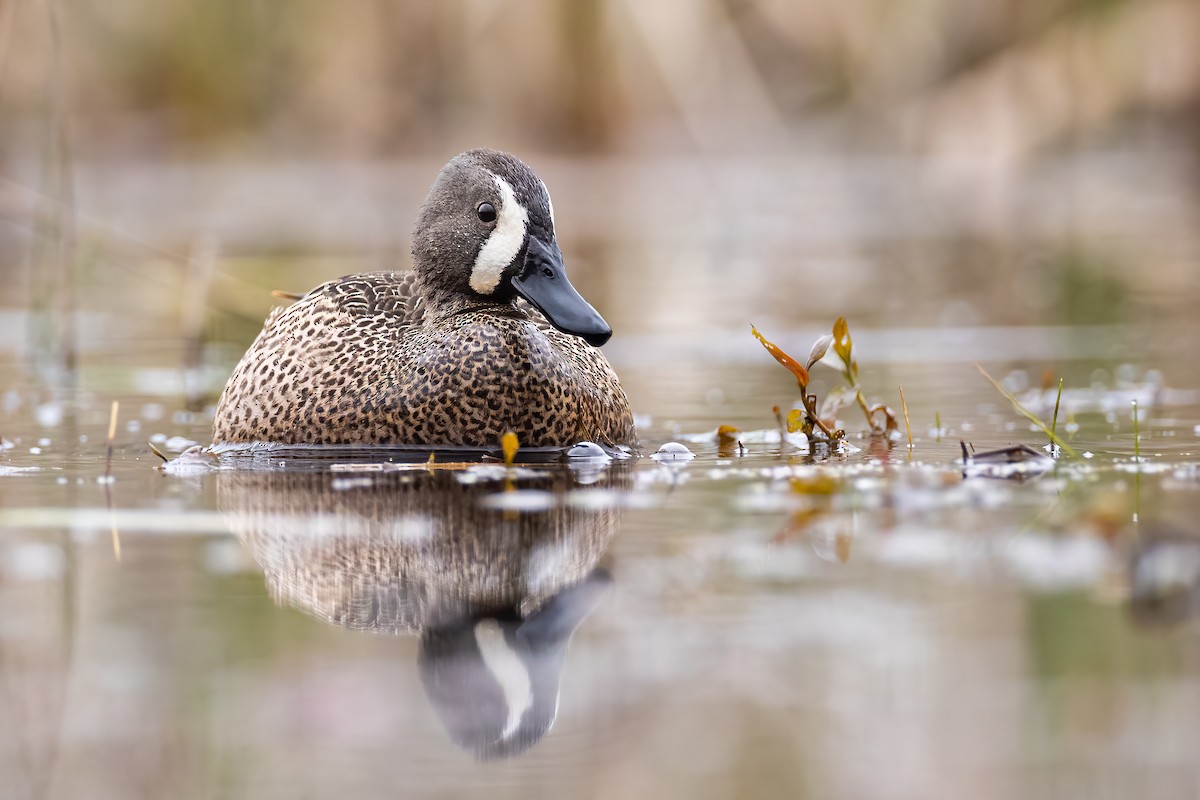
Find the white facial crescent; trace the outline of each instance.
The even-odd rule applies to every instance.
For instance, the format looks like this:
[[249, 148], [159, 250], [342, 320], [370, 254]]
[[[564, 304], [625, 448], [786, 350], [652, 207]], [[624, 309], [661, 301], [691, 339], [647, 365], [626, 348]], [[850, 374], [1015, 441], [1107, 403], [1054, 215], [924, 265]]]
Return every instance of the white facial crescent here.
[[520, 251], [524, 243], [528, 224], [528, 211], [517, 199], [511, 185], [498, 175], [491, 174], [500, 192], [500, 205], [497, 211], [496, 225], [476, 257], [469, 283], [472, 290], [481, 295], [490, 295], [498, 286], [504, 271]]

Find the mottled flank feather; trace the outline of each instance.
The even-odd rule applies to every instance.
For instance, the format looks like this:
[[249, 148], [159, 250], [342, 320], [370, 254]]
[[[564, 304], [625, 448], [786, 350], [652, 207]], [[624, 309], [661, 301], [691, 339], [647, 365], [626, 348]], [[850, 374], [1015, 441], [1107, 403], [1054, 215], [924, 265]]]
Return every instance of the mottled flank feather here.
[[315, 288], [292, 305], [275, 309], [229, 380], [217, 407], [214, 442], [334, 443], [495, 446], [505, 431], [515, 430], [523, 447], [565, 446], [581, 440], [628, 444], [635, 437], [631, 413], [619, 380], [601, 353], [578, 338], [559, 332], [527, 304], [477, 303], [427, 320], [424, 288], [416, 273], [381, 272], [343, 277]]

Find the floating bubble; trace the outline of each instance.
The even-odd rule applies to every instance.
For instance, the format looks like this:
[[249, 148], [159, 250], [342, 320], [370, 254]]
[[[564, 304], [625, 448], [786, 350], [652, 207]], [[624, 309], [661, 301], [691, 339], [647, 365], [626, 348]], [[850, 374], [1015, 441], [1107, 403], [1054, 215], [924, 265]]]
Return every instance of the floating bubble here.
[[695, 454], [684, 445], [678, 442], [667, 442], [662, 445], [657, 452], [651, 455], [651, 458], [657, 461], [689, 461], [695, 458]]
[[582, 441], [568, 449], [566, 453], [567, 458], [573, 460], [595, 460], [612, 461], [611, 456], [599, 445], [589, 441]]

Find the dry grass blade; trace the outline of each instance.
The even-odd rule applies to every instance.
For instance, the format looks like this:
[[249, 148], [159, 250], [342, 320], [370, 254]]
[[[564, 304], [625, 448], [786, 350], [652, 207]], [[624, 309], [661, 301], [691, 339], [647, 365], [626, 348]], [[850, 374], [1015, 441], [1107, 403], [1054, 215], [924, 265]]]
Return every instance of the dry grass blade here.
[[909, 450], [913, 450], [913, 442], [909, 415], [906, 400], [903, 391], [902, 385], [898, 386], [906, 428]]
[[1063, 452], [1074, 458], [1078, 458], [1077, 452], [1054, 432], [1035, 414], [1025, 407], [1016, 397], [989, 374], [981, 365], [977, 364], [977, 369], [1010, 403], [1017, 411], [1040, 429]]
[[106, 447], [106, 454], [104, 476], [106, 482], [111, 480], [111, 473], [114, 443], [119, 407], [119, 401], [113, 401], [111, 408]]

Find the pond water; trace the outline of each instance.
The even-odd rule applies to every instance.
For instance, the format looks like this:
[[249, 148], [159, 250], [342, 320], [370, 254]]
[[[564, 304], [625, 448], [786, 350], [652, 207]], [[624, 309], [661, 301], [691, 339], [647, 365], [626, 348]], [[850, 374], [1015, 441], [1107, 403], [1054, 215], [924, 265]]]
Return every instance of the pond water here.
[[[125, 258], [111, 281], [91, 277], [77, 324], [80, 368], [73, 383], [49, 369], [38, 309], [17, 303], [0, 314], [0, 798], [253, 797], [1193, 797], [1200, 793], [1200, 537], [1200, 373], [1194, 355], [1194, 242], [1158, 234], [1101, 240], [1098, 249], [1129, 254], [1115, 304], [1075, 317], [1070, 293], [1094, 291], [1066, 266], [978, 251], [965, 240], [910, 238], [912, 218], [900, 233], [848, 231], [870, 245], [771, 235], [752, 257], [719, 237], [682, 244], [676, 227], [627, 237], [604, 249], [585, 239], [563, 244], [582, 266], [576, 283], [618, 330], [607, 352], [632, 397], [645, 454], [675, 440], [695, 453], [694, 459], [467, 466], [408, 464], [377, 454], [326, 453], [319, 459], [267, 452], [225, 460], [220, 469], [162, 471], [147, 442], [172, 455], [210, 438], [212, 399], [272, 302], [263, 287], [297, 288], [377, 263], [344, 255], [250, 257], [218, 271], [202, 348], [168, 310], [190, 283], [147, 279], [162, 263]], [[830, 456], [781, 440], [771, 408], [796, 402], [796, 384], [749, 336], [750, 322], [797, 355], [841, 312], [850, 316], [866, 394], [900, 410], [897, 386], [904, 385], [913, 440], [865, 436], [866, 422], [843, 409], [848, 448]], [[978, 362], [1045, 420], [1052, 416], [1058, 376], [1066, 379], [1058, 427], [1078, 457], [963, 465], [960, 440], [978, 453], [1024, 443], [1040, 454], [1047, 440], [975, 370]], [[1021, 282], [1045, 272], [1058, 276], [1053, 302]], [[112, 401], [121, 403], [108, 480], [105, 443]], [[823, 397], [840, 379], [817, 366], [812, 390]], [[1186, 267], [1137, 277], [1137, 268], [1167, 259]], [[988, 278], [998, 261], [1012, 267], [1011, 281]], [[808, 267], [792, 269], [792, 252], [809, 252]], [[565, 201], [563, 228], [583, 217]]]
[[[916, 444], [851, 436], [849, 453], [817, 460], [766, 431], [742, 430], [742, 447], [717, 442], [715, 423], [754, 418], [753, 402], [730, 409], [710, 390], [665, 416], [642, 419], [645, 450], [679, 439], [697, 455], [690, 461], [629, 460], [600, 465], [441, 468], [335, 455], [318, 461], [261, 455], [218, 471], [163, 475], [144, 441], [175, 452], [207, 437], [209, 418], [165, 398], [122, 394], [111, 483], [103, 480], [109, 395], [81, 390], [56, 396], [18, 383], [4, 396], [0, 526], [0, 716], [4, 796], [59, 797], [491, 796], [936, 797], [1188, 796], [1200, 783], [1194, 747], [1200, 736], [1200, 639], [1192, 619], [1200, 589], [1200, 543], [1189, 528], [1200, 506], [1198, 394], [1128, 367], [1106, 385], [1067, 391], [1062, 414], [1079, 457], [1013, 477], [963, 476], [959, 438], [985, 448], [1044, 441], [969, 367], [928, 364], [904, 368]], [[745, 395], [790, 400], [771, 363], [740, 370]], [[728, 386], [728, 363], [693, 378], [697, 385]], [[1129, 403], [1137, 397], [1143, 411], [1136, 459]], [[864, 382], [878, 390], [887, 380], [872, 366]], [[1007, 375], [1014, 388], [1041, 369]], [[651, 379], [630, 363], [630, 384]], [[1053, 397], [1024, 389], [1031, 406]]]

